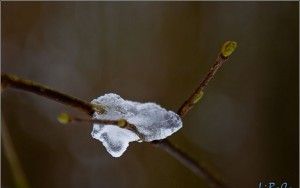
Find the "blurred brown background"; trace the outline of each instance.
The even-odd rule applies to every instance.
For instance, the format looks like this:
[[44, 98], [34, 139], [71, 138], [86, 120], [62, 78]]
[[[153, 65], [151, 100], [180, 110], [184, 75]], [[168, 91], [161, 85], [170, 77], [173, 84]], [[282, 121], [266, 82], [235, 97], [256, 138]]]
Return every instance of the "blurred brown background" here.
[[[297, 2], [253, 2], [249, 3], [231, 2], [89, 2], [38, 2], [34, 3], [2, 2], [1, 14], [2, 28], [1, 50], [2, 54], [1, 64], [2, 72], [13, 73], [26, 78], [34, 80], [88, 101], [105, 93], [114, 92], [130, 100], [156, 102], [167, 108], [175, 111], [195, 88], [214, 60], [222, 43], [227, 40], [236, 40], [240, 46], [209, 86], [202, 100], [184, 120], [184, 128], [170, 138], [175, 143], [199, 161], [203, 160], [209, 168], [221, 176], [231, 187], [258, 187], [258, 183], [262, 181], [288, 182], [293, 188], [298, 187], [298, 41], [298, 20], [299, 11]], [[147, 144], [131, 144], [128, 151], [120, 158], [112, 158], [105, 150], [101, 143], [90, 136], [91, 126], [84, 124], [75, 124], [71, 126], [62, 126], [56, 120], [57, 115], [64, 110], [81, 116], [83, 114], [58, 103], [27, 93], [9, 89], [2, 93], [2, 118], [10, 132], [24, 171], [31, 187], [55, 188], [70, 187], [128, 187], [132, 188], [145, 187], [207, 187], [204, 182], [164, 152]], [[14, 179], [2, 146], [1, 163], [1, 187], [14, 187]]]

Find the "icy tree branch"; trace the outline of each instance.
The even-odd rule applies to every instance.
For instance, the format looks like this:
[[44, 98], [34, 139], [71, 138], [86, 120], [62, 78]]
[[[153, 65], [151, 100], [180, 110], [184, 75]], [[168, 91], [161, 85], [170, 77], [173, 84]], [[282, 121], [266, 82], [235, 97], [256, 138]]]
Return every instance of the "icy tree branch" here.
[[[61, 103], [81, 110], [92, 116], [95, 112], [102, 113], [106, 110], [100, 105], [94, 105], [92, 104], [49, 88], [33, 81], [20, 78], [14, 75], [7, 74], [1, 73], [1, 90], [7, 87], [10, 87], [30, 92], [56, 101]], [[198, 176], [206, 180], [208, 184], [212, 187], [218, 188], [225, 187], [223, 183], [205, 168], [197, 162], [187, 154], [183, 152], [172, 144], [166, 139], [161, 140], [149, 142], [152, 144], [160, 148], [168, 153], [197, 175]], [[183, 118], [192, 108], [199, 100], [203, 96], [203, 91], [211, 79], [213, 78], [217, 71], [224, 63], [235, 49], [237, 45], [236, 42], [231, 41], [227, 41], [223, 46], [217, 58], [215, 64], [211, 68], [195, 91], [184, 103], [178, 110], [178, 115]], [[111, 123], [120, 123], [118, 122], [108, 122]], [[78, 121], [82, 121], [81, 119], [77, 119]]]
[[77, 117], [73, 117], [68, 114], [64, 113], [61, 113], [57, 118], [60, 123], [65, 124], [73, 122], [82, 122], [95, 124], [110, 125], [115, 125], [115, 126], [129, 130], [133, 132], [138, 136], [140, 140], [144, 140], [144, 135], [139, 132], [136, 127], [136, 126], [128, 122], [127, 120], [123, 119], [114, 120], [104, 119], [88, 119]]

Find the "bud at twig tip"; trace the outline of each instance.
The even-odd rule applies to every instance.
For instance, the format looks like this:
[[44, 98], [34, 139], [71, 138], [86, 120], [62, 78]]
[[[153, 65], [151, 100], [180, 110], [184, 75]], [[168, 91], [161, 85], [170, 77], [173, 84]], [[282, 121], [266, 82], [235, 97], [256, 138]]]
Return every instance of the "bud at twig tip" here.
[[221, 54], [226, 58], [230, 56], [235, 50], [237, 47], [237, 42], [233, 41], [228, 41], [224, 43], [221, 50]]

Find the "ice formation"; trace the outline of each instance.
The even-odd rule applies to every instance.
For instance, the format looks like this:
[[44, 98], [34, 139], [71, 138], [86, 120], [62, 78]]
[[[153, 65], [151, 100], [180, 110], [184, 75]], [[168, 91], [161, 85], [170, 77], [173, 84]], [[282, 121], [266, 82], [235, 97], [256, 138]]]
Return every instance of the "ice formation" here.
[[[180, 117], [176, 113], [169, 111], [154, 103], [140, 103], [122, 99], [119, 95], [111, 93], [99, 97], [91, 102], [92, 104], [105, 106], [106, 112], [102, 114], [95, 112], [93, 116], [94, 119], [105, 119], [114, 120], [125, 119], [129, 123], [134, 125], [143, 137], [143, 141], [149, 142], [156, 140], [164, 139], [180, 129], [182, 126], [182, 122]], [[120, 157], [126, 150], [130, 142], [137, 141], [141, 141], [138, 135], [130, 130], [118, 127], [119, 126], [112, 125], [94, 124], [93, 126], [92, 137], [102, 142], [108, 152], [114, 157]]]

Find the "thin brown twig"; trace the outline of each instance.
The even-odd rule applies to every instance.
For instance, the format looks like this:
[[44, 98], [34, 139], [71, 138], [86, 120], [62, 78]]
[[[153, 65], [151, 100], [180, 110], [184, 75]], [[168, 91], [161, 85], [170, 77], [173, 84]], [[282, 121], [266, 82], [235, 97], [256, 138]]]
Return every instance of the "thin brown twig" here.
[[[197, 88], [192, 94], [182, 105], [178, 110], [177, 114], [182, 118], [187, 114], [202, 97], [205, 89], [208, 84], [214, 77], [217, 71], [219, 70], [229, 57], [235, 50], [237, 46], [237, 43], [233, 41], [226, 41], [223, 45], [217, 57], [215, 62], [202, 80]], [[206, 180], [207, 183], [212, 187], [221, 188], [221, 187], [225, 188], [226, 187], [223, 182], [214, 175], [203, 166], [188, 155], [174, 146], [172, 143], [165, 139], [166, 140], [157, 141], [153, 143], [157, 143], [159, 147], [164, 149], [168, 153], [175, 158], [192, 171], [200, 177]]]
[[208, 84], [214, 77], [214, 76], [218, 70], [219, 70], [236, 48], [237, 47], [237, 43], [233, 41], [228, 41], [223, 44], [223, 45], [220, 52], [217, 57], [214, 64], [213, 65], [202, 80], [197, 88], [192, 94], [182, 105], [179, 109], [177, 113], [179, 115], [183, 118], [194, 106], [201, 98], [204, 90]]
[[100, 110], [105, 111], [103, 110], [105, 109], [100, 106], [94, 106], [90, 103], [86, 102], [74, 97], [60, 92], [47, 87], [43, 85], [30, 80], [24, 79], [14, 75], [10, 74], [1, 74], [1, 89], [8, 87], [10, 87], [27, 91], [47, 98], [54, 100], [63, 104], [66, 105], [76, 108], [85, 112], [89, 114], [90, 115], [92, 115], [96, 109], [102, 111]]
[[[175, 158], [192, 171], [198, 176], [206, 180], [210, 187], [217, 188], [225, 188], [224, 183], [214, 175], [207, 169], [201, 164], [197, 162], [192, 158], [174, 145], [166, 139], [158, 141], [152, 142], [162, 149]], [[200, 83], [198, 87], [192, 94], [183, 104], [179, 109], [177, 113], [182, 119], [186, 115], [201, 98], [203, 94], [203, 91], [219, 69], [224, 63], [228, 58], [225, 57], [220, 53], [217, 58], [215, 63], [210, 69], [203, 79]]]
[[210, 187], [215, 188], [224, 188], [226, 187], [223, 182], [209, 171], [208, 170], [205, 166], [201, 164], [192, 158], [186, 153], [184, 152], [173, 144], [169, 141], [169, 140], [165, 139], [164, 140], [160, 140], [152, 142], [154, 144], [158, 147], [165, 151], [170, 155], [176, 159], [189, 169], [195, 174], [205, 180]]
[[209, 82], [210, 81], [211, 81], [216, 73], [219, 69], [225, 62], [228, 59], [220, 55], [218, 55], [218, 56], [215, 63], [210, 69], [202, 80], [197, 88], [192, 94], [182, 105], [179, 109], [177, 113], [179, 115], [182, 117], [184, 117], [193, 107], [199, 100], [202, 97], [204, 89], [205, 89]]

